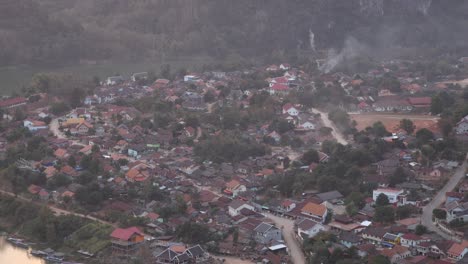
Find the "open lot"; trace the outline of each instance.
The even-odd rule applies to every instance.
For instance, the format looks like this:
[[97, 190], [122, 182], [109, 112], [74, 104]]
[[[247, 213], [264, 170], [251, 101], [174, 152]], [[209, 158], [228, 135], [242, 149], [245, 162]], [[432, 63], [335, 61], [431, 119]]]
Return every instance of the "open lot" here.
[[415, 125], [417, 130], [422, 128], [426, 128], [434, 132], [438, 131], [437, 123], [439, 119], [439, 117], [430, 116], [426, 115], [406, 114], [389, 114], [367, 113], [361, 114], [350, 114], [351, 119], [357, 121], [357, 130], [362, 130], [369, 126], [372, 126], [374, 122], [381, 121], [385, 125], [386, 129], [390, 132], [396, 132], [399, 128], [399, 123], [401, 119], [408, 119], [412, 121]]

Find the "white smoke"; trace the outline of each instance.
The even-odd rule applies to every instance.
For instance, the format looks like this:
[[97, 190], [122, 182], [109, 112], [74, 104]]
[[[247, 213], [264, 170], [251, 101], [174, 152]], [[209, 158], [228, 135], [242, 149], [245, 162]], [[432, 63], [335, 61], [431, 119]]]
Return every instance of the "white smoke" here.
[[315, 44], [315, 34], [311, 31], [313, 30], [309, 29], [309, 38], [310, 46], [313, 51], [316, 51]]
[[324, 64], [320, 66], [319, 70], [325, 73], [328, 73], [345, 60], [353, 59], [357, 57], [362, 54], [364, 54], [367, 48], [357, 40], [353, 37], [348, 37], [345, 41], [344, 46], [339, 53], [334, 49], [330, 49], [328, 52], [327, 58]]

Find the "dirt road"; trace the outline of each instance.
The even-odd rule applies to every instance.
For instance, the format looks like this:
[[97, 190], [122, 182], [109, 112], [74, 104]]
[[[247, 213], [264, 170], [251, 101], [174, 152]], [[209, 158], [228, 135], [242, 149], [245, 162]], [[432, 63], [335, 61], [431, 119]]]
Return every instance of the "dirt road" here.
[[347, 145], [349, 143], [348, 142], [344, 136], [336, 127], [333, 123], [328, 117], [328, 113], [326, 113], [314, 108], [312, 108], [312, 112], [316, 114], [317, 113], [321, 115], [321, 118], [325, 126], [328, 127], [332, 128], [332, 135], [337, 141], [339, 143], [343, 145]]
[[273, 215], [274, 214], [265, 213], [264, 215], [268, 218], [272, 220], [278, 228], [283, 228], [283, 236], [288, 247], [289, 253], [291, 257], [294, 264], [305, 264], [306, 260], [301, 247], [297, 240], [294, 237], [294, 221], [289, 219], [284, 218]]
[[0, 189], [0, 193], [6, 195], [14, 197], [19, 200], [26, 202], [33, 203], [39, 206], [43, 206], [46, 205], [54, 214], [59, 215], [72, 215], [84, 218], [102, 223], [108, 225], [115, 226], [115, 224], [106, 221], [90, 216], [81, 214], [66, 210], [58, 208], [54, 206], [47, 204], [37, 202], [33, 201], [32, 200], [19, 195], [15, 196], [15, 194], [7, 191], [1, 190]]
[[[432, 220], [432, 211], [445, 201], [445, 196], [446, 192], [452, 191], [464, 176], [466, 171], [468, 162], [465, 159], [464, 163], [458, 168], [454, 174], [447, 183], [437, 194], [430, 203], [426, 205], [423, 209], [423, 213], [421, 219], [423, 225], [427, 227], [429, 231], [435, 232], [446, 239], [453, 240], [455, 239], [451, 235], [447, 234], [436, 227]], [[465, 157], [468, 158], [468, 155]]]

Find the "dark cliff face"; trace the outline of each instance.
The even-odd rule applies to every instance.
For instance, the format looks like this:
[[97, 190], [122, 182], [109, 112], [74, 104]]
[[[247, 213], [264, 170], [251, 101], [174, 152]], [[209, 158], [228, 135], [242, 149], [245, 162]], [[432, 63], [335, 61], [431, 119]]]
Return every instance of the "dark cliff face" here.
[[[70, 62], [81, 58], [92, 59], [136, 59], [176, 55], [206, 54], [221, 57], [231, 53], [247, 55], [271, 55], [274, 51], [309, 50], [315, 45], [316, 49], [341, 48], [350, 36], [371, 47], [391, 46], [396, 47], [422, 47], [443, 49], [464, 50], [467, 44], [468, 2], [461, 0], [290, 0], [138, 0], [133, 1], [123, 0], [5, 0], [0, 2], [0, 42], [3, 48], [0, 52], [0, 63], [4, 65], [21, 63]], [[310, 45], [313, 34], [314, 45]]]

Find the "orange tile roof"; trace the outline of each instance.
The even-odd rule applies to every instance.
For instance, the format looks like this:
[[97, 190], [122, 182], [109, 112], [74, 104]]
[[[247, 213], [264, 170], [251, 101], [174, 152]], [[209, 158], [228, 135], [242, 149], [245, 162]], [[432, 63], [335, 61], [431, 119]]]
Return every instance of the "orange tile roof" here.
[[229, 189], [234, 189], [240, 185], [240, 182], [236, 180], [231, 180], [230, 182], [226, 183], [226, 187]]
[[67, 150], [61, 148], [57, 149], [54, 153], [54, 155], [58, 158], [63, 158], [68, 154], [67, 151]]
[[324, 215], [327, 209], [326, 208], [324, 205], [316, 204], [317, 203], [308, 202], [302, 209], [301, 211], [306, 213], [318, 216], [320, 216], [320, 217]]
[[186, 249], [187, 248], [183, 245], [173, 245], [169, 248], [173, 251], [177, 253], [183, 253]]
[[464, 240], [460, 243], [455, 243], [449, 248], [448, 253], [448, 254], [452, 255], [457, 256], [461, 255], [464, 250], [468, 247], [468, 241], [466, 240]]

